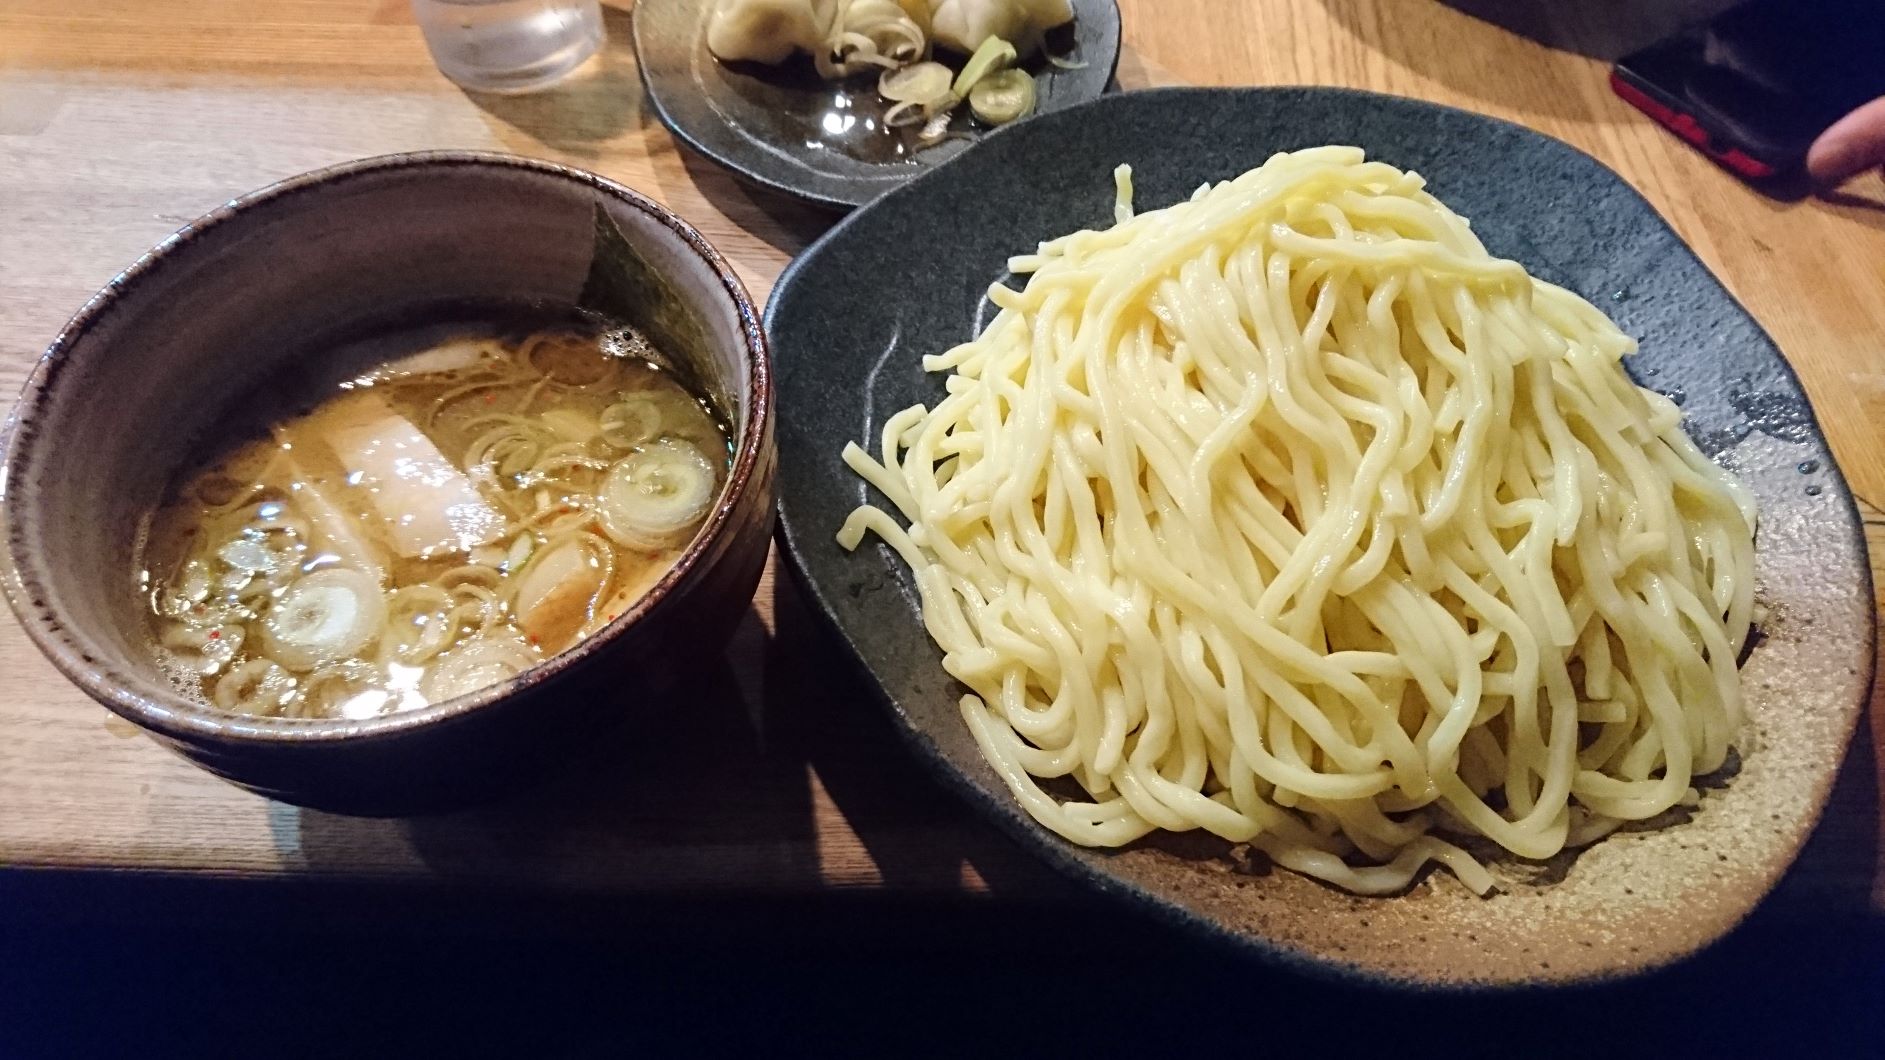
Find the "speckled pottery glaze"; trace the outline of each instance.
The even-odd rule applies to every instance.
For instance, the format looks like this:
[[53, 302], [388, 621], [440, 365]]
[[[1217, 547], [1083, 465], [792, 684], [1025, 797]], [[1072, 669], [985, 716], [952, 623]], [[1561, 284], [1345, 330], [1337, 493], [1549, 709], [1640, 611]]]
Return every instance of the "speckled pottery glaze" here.
[[[793, 264], [776, 288], [766, 322], [779, 359], [781, 399], [794, 413], [782, 421], [781, 535], [809, 595], [880, 691], [917, 756], [998, 826], [1067, 874], [1190, 929], [1297, 968], [1382, 982], [1460, 989], [1588, 981], [1648, 970], [1693, 952], [1738, 924], [1784, 872], [1817, 819], [1871, 683], [1875, 612], [1859, 517], [1795, 376], [1772, 341], [1643, 199], [1613, 172], [1569, 146], [1513, 124], [1431, 104], [1343, 89], [1166, 89], [1107, 97], [994, 134], [975, 150], [854, 213]], [[838, 457], [847, 440], [874, 446], [888, 414], [942, 396], [942, 376], [923, 372], [919, 359], [971, 338], [995, 312], [984, 295], [1011, 255], [1073, 230], [1110, 224], [1113, 166], [1131, 162], [1141, 209], [1164, 206], [1261, 163], [1273, 152], [1329, 143], [1362, 145], [1371, 157], [1423, 173], [1434, 193], [1467, 218], [1491, 250], [1589, 298], [1642, 344], [1629, 366], [1639, 382], [1682, 402], [1689, 433], [1758, 495], [1757, 596], [1768, 612], [1743, 671], [1750, 713], [1737, 773], [1707, 791], [1697, 811], [1661, 830], [1627, 830], [1541, 866], [1500, 865], [1504, 892], [1481, 900], [1444, 872], [1429, 873], [1403, 896], [1359, 899], [1292, 872], [1270, 870], [1196, 835], [1142, 842], [1114, 852], [1075, 847], [1033, 823], [982, 759], [955, 706], [959, 693], [923, 628], [911, 577], [886, 546], [844, 553], [833, 539], [849, 511], [871, 495]]]
[[[810, 73], [808, 59], [779, 67], [719, 63], [706, 47], [706, 24], [716, 5], [712, 0], [639, 0], [633, 11], [633, 40], [646, 97], [655, 115], [682, 143], [746, 181], [832, 210], [847, 210], [869, 201], [949, 160], [983, 135], [979, 130], [897, 160], [861, 156], [843, 147], [853, 123], [875, 118], [886, 105], [875, 96], [875, 78], [866, 75], [839, 83], [822, 82]], [[1121, 21], [1115, 0], [1072, 0], [1071, 55], [1081, 65], [1067, 69], [1035, 61], [1038, 112], [1049, 113], [1094, 98], [1107, 90], [1120, 58]]]
[[[770, 363], [755, 309], [731, 268], [693, 228], [646, 197], [598, 176], [560, 165], [495, 154], [440, 152], [378, 157], [301, 175], [231, 202], [179, 231], [113, 280], [76, 314], [36, 366], [8, 423], [4, 468], [4, 586], [20, 623], [57, 667], [94, 698], [212, 773], [268, 796], [341, 812], [388, 814], [433, 810], [489, 796], [564, 759], [603, 728], [640, 709], [657, 709], [694, 660], [713, 656], [749, 604], [769, 547], [775, 466]], [[362, 720], [238, 718], [201, 707], [180, 694], [159, 668], [135, 576], [137, 523], [230, 411], [268, 380], [338, 369], [322, 361], [379, 322], [419, 319], [462, 305], [571, 306], [582, 291], [594, 248], [598, 205], [701, 323], [700, 348], [665, 351], [688, 364], [725, 403], [735, 448], [730, 478], [698, 537], [637, 606], [579, 645], [500, 685], [412, 712]]]

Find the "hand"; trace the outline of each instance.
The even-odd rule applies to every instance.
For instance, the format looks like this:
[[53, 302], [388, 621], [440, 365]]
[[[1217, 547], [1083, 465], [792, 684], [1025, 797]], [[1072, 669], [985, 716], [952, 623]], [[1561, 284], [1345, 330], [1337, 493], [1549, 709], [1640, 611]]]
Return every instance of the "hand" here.
[[1806, 157], [1806, 168], [1812, 179], [1821, 186], [1831, 186], [1874, 166], [1885, 172], [1885, 96], [1861, 106], [1826, 129], [1810, 147]]

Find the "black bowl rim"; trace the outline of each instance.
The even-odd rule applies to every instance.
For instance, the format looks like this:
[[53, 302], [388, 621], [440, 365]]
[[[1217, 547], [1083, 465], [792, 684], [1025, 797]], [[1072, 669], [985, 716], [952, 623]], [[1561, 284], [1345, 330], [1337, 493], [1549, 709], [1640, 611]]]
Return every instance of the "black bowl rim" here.
[[[33, 366], [0, 431], [0, 521], [7, 543], [0, 551], [0, 587], [29, 638], [63, 675], [100, 703], [139, 726], [188, 743], [281, 746], [388, 739], [457, 720], [507, 700], [586, 662], [611, 644], [704, 568], [701, 557], [725, 534], [762, 463], [774, 405], [770, 347], [748, 291], [728, 262], [690, 223], [647, 196], [613, 180], [576, 167], [501, 152], [440, 150], [393, 153], [344, 162], [291, 176], [230, 200], [174, 232], [116, 275], [77, 310]], [[526, 173], [587, 188], [656, 220], [710, 268], [737, 315], [752, 384], [742, 408], [748, 415], [730, 471], [713, 511], [674, 565], [628, 610], [583, 641], [498, 684], [416, 710], [366, 719], [247, 718], [199, 706], [177, 693], [152, 698], [129, 691], [124, 681], [71, 639], [65, 624], [46, 602], [53, 594], [19, 561], [37, 542], [13, 520], [7, 485], [28, 464], [50, 456], [49, 441], [25, 430], [59, 377], [69, 355], [142, 278], [169, 264], [188, 261], [191, 246], [201, 237], [291, 196], [323, 191], [355, 179], [401, 170], [431, 171], [434, 176], [469, 168]]]
[[[840, 622], [833, 605], [800, 560], [805, 535], [788, 514], [789, 493], [782, 478], [776, 500], [778, 552], [796, 587], [808, 597], [818, 620], [844, 649], [843, 655], [893, 720], [895, 731], [929, 773], [1019, 846], [1063, 875], [1215, 946], [1329, 983], [1450, 995], [1510, 995], [1589, 986], [1635, 978], [1684, 961], [1717, 944], [1755, 908], [1752, 903], [1718, 936], [1690, 950], [1662, 955], [1662, 960], [1568, 977], [1484, 981], [1416, 978], [1385, 973], [1234, 929], [1145, 887], [1083, 861], [1071, 845], [1014, 811], [1012, 800], [973, 781], [944, 756], [935, 741], [910, 721]], [[1088, 109], [1117, 105], [1142, 96], [1188, 97], [1314, 92], [1437, 112], [1452, 112], [1543, 139], [1613, 174], [1614, 170], [1590, 154], [1547, 133], [1501, 118], [1430, 101], [1361, 89], [1316, 85], [1268, 85], [1233, 87], [1167, 87], [1104, 95], [1038, 119], [1078, 121]], [[951, 161], [893, 190], [843, 218], [792, 261], [773, 285], [764, 316], [769, 336], [781, 298], [827, 247], [876, 206], [924, 193], [929, 182], [949, 179]], [[1828, 487], [1842, 496], [1854, 547], [1865, 556], [1863, 524], [1854, 495], [1827, 445]], [[1864, 689], [1876, 682], [1878, 609], [1866, 609]], [[1826, 775], [1802, 835], [1802, 846], [1825, 810], [1836, 770]], [[1619, 174], [1618, 180], [1671, 232], [1686, 251], [1700, 260], [1647, 199]], [[1848, 714], [1841, 746], [1849, 746], [1863, 712], [1863, 701]], [[1809, 401], [1806, 405], [1811, 436], [1825, 445], [1825, 434]], [[1767, 331], [1723, 284], [1723, 295], [1765, 335]], [[1799, 376], [1783, 353], [1779, 361], [1786, 376], [1799, 388]], [[1025, 122], [992, 132], [991, 136], [1011, 135]], [[1862, 565], [1868, 591], [1873, 580], [1869, 565]], [[1797, 847], [1781, 874], [1799, 857]], [[1778, 874], [1766, 887], [1763, 896], [1778, 883]]]
[[[908, 177], [861, 196], [845, 196], [800, 185], [754, 170], [706, 141], [690, 124], [676, 119], [664, 101], [664, 96], [651, 81], [647, 65], [641, 61], [641, 4], [631, 10], [631, 38], [645, 99], [663, 126], [690, 149], [740, 180], [817, 207], [842, 213], [860, 208], [953, 161], [953, 157], [926, 170], [915, 170]], [[1105, 0], [1110, 10], [1111, 31], [1106, 38], [1109, 54], [1105, 79], [1098, 95], [1071, 103], [1050, 113], [1081, 107], [1102, 96], [1119, 93], [1112, 91], [1122, 51], [1123, 19], [1116, 0]], [[975, 142], [1025, 122], [1033, 117], [981, 133]]]

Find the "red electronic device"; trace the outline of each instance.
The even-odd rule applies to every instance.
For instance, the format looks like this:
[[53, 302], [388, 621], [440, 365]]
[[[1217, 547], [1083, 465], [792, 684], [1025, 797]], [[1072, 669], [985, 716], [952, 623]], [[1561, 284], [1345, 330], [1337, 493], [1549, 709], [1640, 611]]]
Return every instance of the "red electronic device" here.
[[1871, 99], [1885, 96], [1885, 0], [1754, 0], [1621, 59], [1610, 75], [1617, 94], [1733, 172], [1756, 182], [1797, 173], [1813, 140], [1838, 118]]

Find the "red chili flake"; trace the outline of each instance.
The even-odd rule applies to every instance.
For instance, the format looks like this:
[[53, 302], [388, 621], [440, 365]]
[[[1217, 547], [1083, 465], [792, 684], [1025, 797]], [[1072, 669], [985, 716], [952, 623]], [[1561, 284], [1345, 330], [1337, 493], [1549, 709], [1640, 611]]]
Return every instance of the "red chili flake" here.
[[208, 635], [210, 639], [220, 639], [222, 635], [219, 630], [211, 630]]
[[539, 641], [539, 635], [532, 634], [527, 637], [530, 644], [537, 644]]

